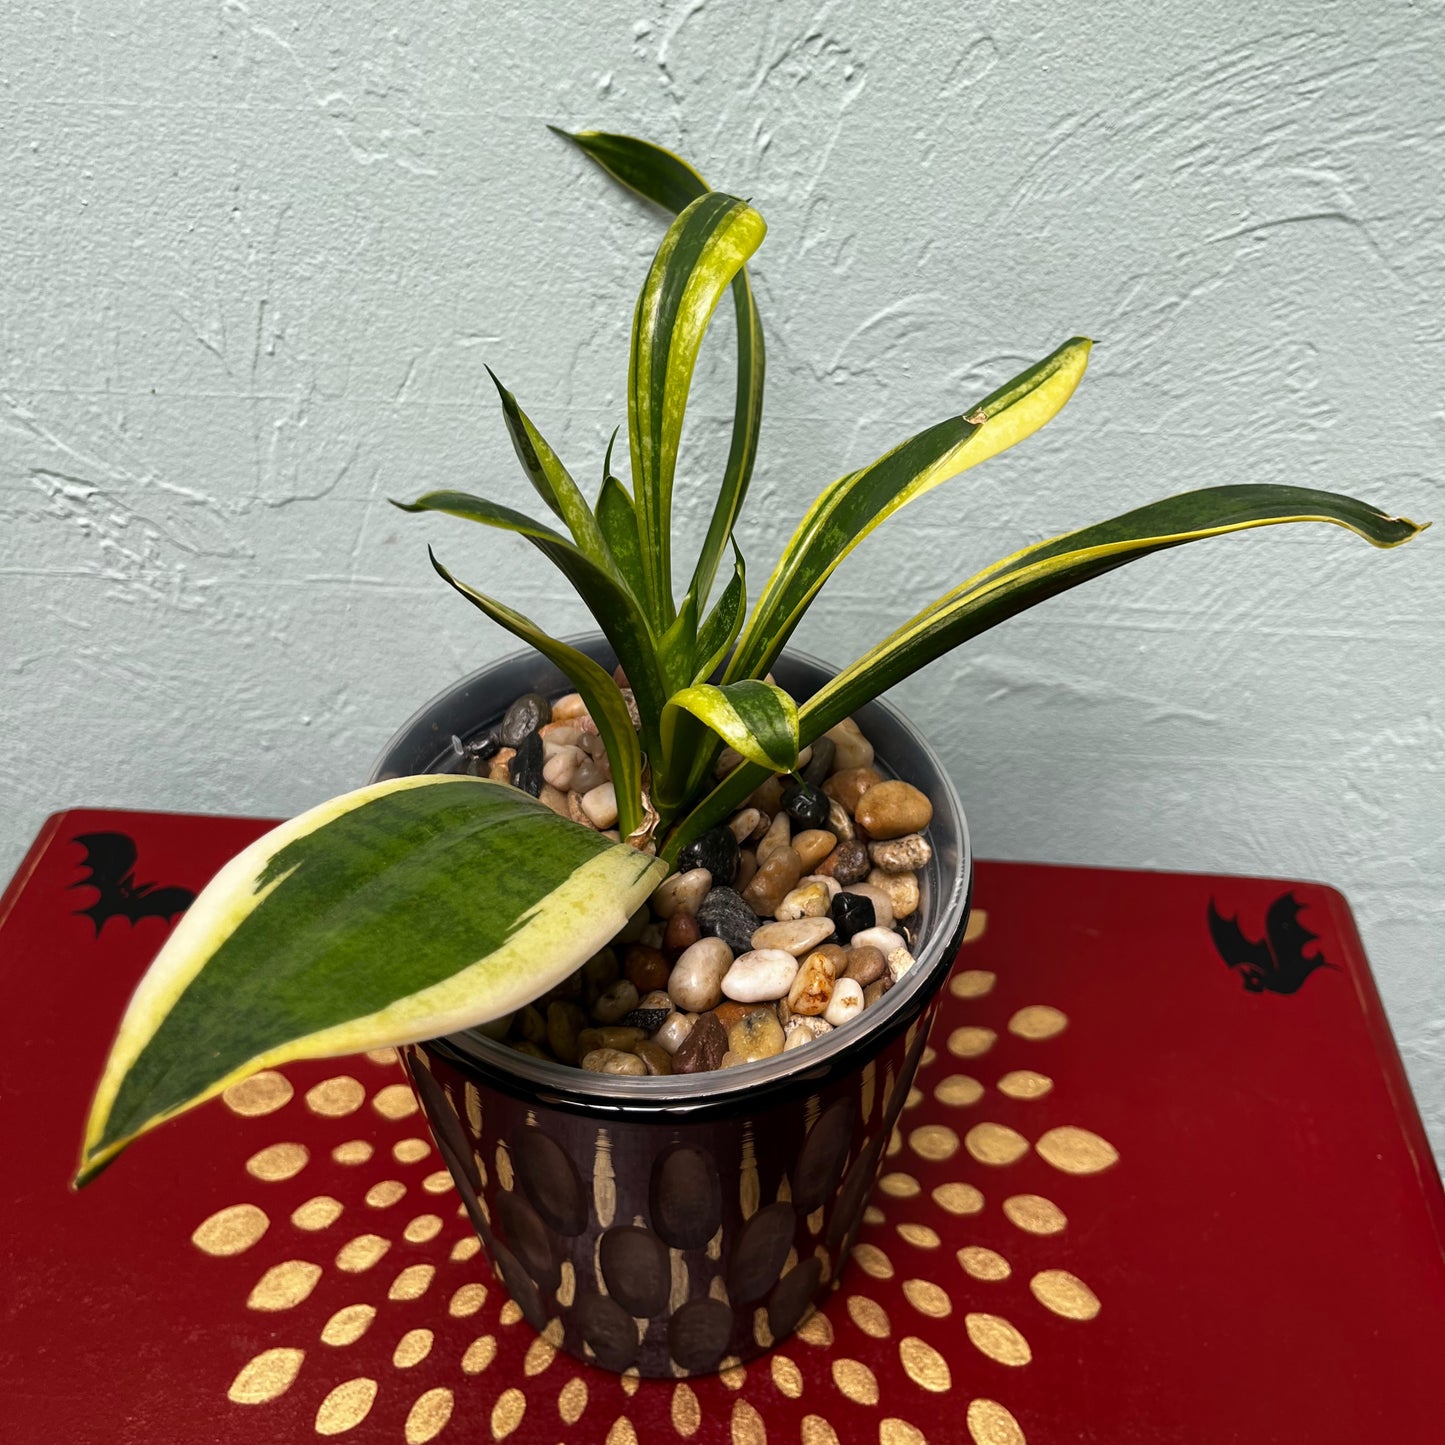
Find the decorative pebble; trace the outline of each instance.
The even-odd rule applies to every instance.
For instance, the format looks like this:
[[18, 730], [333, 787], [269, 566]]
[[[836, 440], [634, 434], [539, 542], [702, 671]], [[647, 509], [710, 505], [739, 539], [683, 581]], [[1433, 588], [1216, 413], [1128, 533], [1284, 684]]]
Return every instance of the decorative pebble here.
[[804, 765], [800, 755], [799, 770], [804, 782], [818, 788], [835, 769], [836, 745], [831, 737], [824, 735], [813, 743], [810, 750], [810, 756]]
[[505, 747], [517, 748], [525, 738], [537, 732], [540, 727], [553, 719], [553, 708], [549, 700], [540, 693], [532, 692], [521, 695], [509, 706], [495, 734], [498, 742]]
[[751, 1003], [775, 1000], [787, 994], [799, 968], [798, 961], [793, 954], [781, 949], [751, 950], [736, 959], [722, 979], [722, 991], [726, 997], [738, 1002]]
[[812, 1041], [833, 1030], [833, 1026], [820, 1016], [794, 1015], [785, 1026], [785, 1049], [797, 1046], [794, 1041], [798, 1035], [802, 1035], [805, 1041]]
[[600, 830], [612, 827], [617, 823], [619, 817], [614, 783], [610, 781], [601, 783], [585, 792], [581, 798], [581, 806], [588, 819]]
[[604, 1027], [583, 1029], [578, 1036], [578, 1052], [583, 1055], [598, 1049], [609, 1049], [624, 1052], [631, 1052], [636, 1044], [646, 1038], [646, 1030], [637, 1027], [618, 1024]]
[[[622, 1017], [618, 1026], [638, 1029], [646, 1036], [651, 1036], [658, 1030], [672, 1011], [670, 999], [665, 1006], [650, 1008], [638, 1007]], [[668, 997], [665, 993], [660, 996], [667, 1001]]]
[[905, 782], [894, 780], [881, 783], [869, 789], [860, 800], [854, 812], [855, 821], [874, 839], [891, 839], [923, 831], [931, 821], [933, 810], [928, 798], [919, 789]]
[[846, 977], [836, 980], [828, 1006], [824, 1013], [825, 1020], [834, 1027], [840, 1027], [863, 1011], [865, 1005], [863, 989], [855, 980]]
[[509, 780], [514, 787], [535, 797], [541, 793], [544, 781], [543, 774], [542, 742], [539, 734], [532, 732], [525, 736], [517, 746], [516, 752], [507, 765]]
[[911, 872], [887, 873], [880, 869], [872, 869], [867, 882], [887, 895], [895, 920], [910, 917], [919, 907], [921, 896], [917, 875]]
[[863, 930], [853, 936], [853, 945], [868, 945], [879, 949], [886, 959], [894, 949], [905, 947], [905, 941], [901, 935], [886, 926], [880, 925], [870, 929]]
[[756, 931], [751, 940], [752, 949], [783, 949], [800, 958], [834, 933], [832, 918], [818, 916], [765, 924]]
[[840, 943], [848, 944], [858, 932], [877, 927], [877, 916], [874, 902], [870, 897], [854, 892], [841, 892], [831, 902], [830, 913]]
[[906, 946], [900, 946], [890, 952], [887, 956], [887, 964], [890, 978], [895, 984], [913, 966], [916, 960]]
[[861, 882], [848, 885], [845, 891], [867, 898], [873, 903], [877, 926], [888, 928], [892, 926], [894, 918], [890, 896], [887, 892], [872, 884]]
[[635, 1054], [625, 1053], [615, 1049], [599, 1048], [584, 1055], [580, 1066], [587, 1071], [615, 1075], [644, 1075], [648, 1072], [645, 1062]]
[[546, 1033], [548, 1046], [560, 1061], [570, 1064], [576, 1064], [578, 1060], [578, 1036], [585, 1024], [585, 1015], [578, 1005], [565, 1001], [553, 1001], [546, 1006]]
[[874, 768], [865, 766], [837, 772], [824, 783], [824, 791], [828, 797], [842, 805], [850, 815], [855, 815], [861, 798], [873, 787], [883, 782], [883, 776]]
[[832, 856], [833, 860], [831, 875], [841, 887], [846, 888], [864, 879], [869, 871], [870, 861], [867, 846], [856, 839], [839, 843]]
[[755, 875], [757, 870], [758, 864], [755, 852], [750, 848], [740, 849], [738, 872], [734, 882], [734, 891], [740, 891], [745, 889]]
[[791, 843], [791, 818], [787, 813], [779, 811], [757, 845], [755, 851], [756, 860], [760, 866], [775, 852]]
[[632, 984], [639, 995], [666, 986], [670, 970], [668, 959], [661, 950], [639, 943], [627, 946], [624, 961], [624, 968], [627, 980]]
[[727, 1033], [715, 1013], [707, 1012], [699, 1015], [691, 1030], [673, 1054], [674, 1073], [704, 1072], [718, 1067], [727, 1048]]
[[830, 800], [829, 816], [826, 827], [840, 842], [850, 842], [855, 840], [856, 832], [851, 815], [837, 800]]
[[666, 1048], [651, 1040], [645, 1040], [635, 1046], [633, 1053], [644, 1062], [647, 1073], [652, 1076], [671, 1075], [673, 1071], [673, 1060]]
[[874, 759], [874, 749], [853, 720], [848, 718], [828, 730], [825, 735], [835, 743], [835, 769], [840, 771], [870, 765]]
[[598, 998], [592, 1008], [593, 1016], [602, 1023], [615, 1023], [625, 1014], [637, 1007], [640, 996], [638, 988], [629, 980], [624, 978], [609, 986]]
[[730, 820], [728, 826], [735, 839], [740, 846], [751, 839], [755, 833], [764, 825], [764, 816], [758, 808], [750, 807], [739, 812]]
[[546, 782], [563, 791], [571, 788], [574, 775], [587, 756], [579, 746], [565, 747], [555, 746], [544, 739], [543, 776]]
[[806, 830], [819, 829], [826, 823], [828, 815], [828, 799], [819, 789], [806, 783], [799, 783], [785, 789], [782, 798], [783, 809]]
[[705, 934], [714, 935], [723, 939], [734, 954], [750, 951], [752, 934], [759, 928], [760, 919], [737, 893], [727, 887], [716, 887], [709, 892], [697, 909], [697, 918]]
[[823, 1014], [831, 999], [835, 977], [834, 964], [826, 954], [816, 951], [804, 958], [787, 992], [787, 1004], [793, 1015], [814, 1016]]
[[693, 1015], [680, 1012], [672, 1012], [654, 1035], [654, 1041], [671, 1055], [675, 1054], [693, 1028], [695, 1020]]
[[733, 951], [721, 937], [707, 937], [698, 941], [683, 953], [671, 970], [667, 985], [668, 995], [678, 1008], [689, 1012], [700, 1013], [715, 1007], [722, 999], [722, 979], [733, 963]]
[[706, 868], [694, 868], [668, 877], [654, 892], [651, 898], [652, 911], [661, 919], [669, 919], [680, 909], [696, 914], [713, 885], [712, 875]]
[[671, 1012], [672, 1008], [671, 1000], [665, 988], [652, 990], [642, 995], [639, 1001], [638, 1010], [633, 1012], [661, 1009], [665, 1012]]
[[488, 766], [488, 771], [487, 775], [490, 780], [505, 783], [510, 783], [510, 763], [515, 754], [515, 749], [508, 747], [501, 747], [492, 757]]
[[770, 1057], [782, 1052], [785, 1041], [783, 1028], [772, 1009], [756, 1009], [747, 1014], [730, 1029], [727, 1036], [728, 1051], [738, 1056], [739, 1060], [750, 1062]]
[[867, 945], [858, 945], [849, 949], [846, 976], [853, 979], [865, 988], [887, 972], [887, 962], [885, 956], [880, 949]]
[[873, 1007], [893, 985], [893, 981], [889, 973], [884, 971], [883, 975], [868, 985], [864, 991], [864, 997], [865, 1007]]
[[883, 841], [876, 841], [870, 844], [868, 851], [874, 867], [888, 874], [899, 874], [918, 870], [926, 866], [932, 856], [931, 846], [920, 833], [915, 832]]
[[701, 926], [692, 912], [680, 910], [668, 920], [662, 941], [662, 951], [670, 958], [674, 958], [701, 938]]
[[769, 855], [766, 860], [761, 862], [757, 873], [742, 893], [743, 900], [761, 916], [773, 915], [785, 897], [798, 883], [802, 875], [801, 859], [793, 848], [785, 845]]
[[835, 850], [837, 840], [832, 833], [823, 828], [810, 828], [796, 835], [792, 840], [792, 845], [802, 861], [804, 869], [812, 869]]
[[739, 841], [727, 826], [720, 826], [709, 830], [683, 848], [678, 858], [678, 870], [707, 869], [714, 883], [724, 886], [731, 886], [735, 879], [738, 865]]
[[579, 693], [574, 692], [564, 695], [551, 705], [550, 715], [553, 721], [565, 721], [579, 718], [587, 714], [587, 706]]
[[776, 908], [774, 916], [780, 922], [825, 917], [829, 912], [831, 893], [826, 885], [829, 880], [817, 880], [800, 886], [790, 891]]

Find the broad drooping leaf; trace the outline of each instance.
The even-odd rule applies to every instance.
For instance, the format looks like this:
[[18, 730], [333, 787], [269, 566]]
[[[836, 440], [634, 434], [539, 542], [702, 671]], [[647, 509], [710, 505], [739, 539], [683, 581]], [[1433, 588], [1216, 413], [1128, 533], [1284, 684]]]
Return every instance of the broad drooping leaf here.
[[384, 782], [344, 795], [269, 832], [224, 867], [182, 918], [131, 1000], [101, 1080], [89, 1119], [78, 1183], [92, 1177], [133, 1138], [265, 1066], [435, 1037], [507, 1014], [563, 979], [616, 934], [666, 873], [661, 861], [562, 818], [519, 790], [477, 779], [432, 775]]

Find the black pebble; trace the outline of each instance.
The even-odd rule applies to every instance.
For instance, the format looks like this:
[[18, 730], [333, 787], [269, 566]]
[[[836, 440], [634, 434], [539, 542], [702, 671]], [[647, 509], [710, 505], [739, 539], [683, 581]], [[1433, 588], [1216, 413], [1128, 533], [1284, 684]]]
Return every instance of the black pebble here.
[[705, 934], [719, 937], [737, 954], [751, 951], [751, 937], [761, 924], [759, 918], [736, 892], [725, 886], [711, 889], [697, 910], [697, 921]]
[[815, 740], [812, 746], [812, 755], [808, 764], [801, 774], [803, 781], [818, 788], [830, 774], [836, 753], [836, 745], [832, 739], [824, 735]]
[[540, 734], [534, 731], [522, 738], [516, 748], [515, 756], [508, 762], [509, 776], [513, 785], [535, 797], [539, 796], [543, 783], [543, 771], [544, 751]]
[[642, 1028], [650, 1035], [656, 1033], [669, 1016], [672, 1010], [665, 1008], [639, 1008], [631, 1011], [618, 1020], [619, 1026]]
[[463, 745], [463, 758], [462, 769], [474, 776], [485, 776], [487, 770], [483, 765], [499, 751], [500, 745], [494, 733], [490, 732], [470, 740]]
[[876, 912], [873, 901], [864, 895], [845, 892], [834, 895], [830, 907], [830, 913], [835, 925], [838, 941], [846, 945], [859, 932], [876, 926]]
[[539, 693], [527, 693], [516, 699], [507, 710], [500, 725], [496, 729], [495, 735], [500, 745], [519, 749], [524, 739], [549, 721], [551, 714], [551, 705], [548, 699]]
[[719, 826], [702, 835], [684, 848], [679, 855], [677, 868], [680, 873], [701, 867], [708, 870], [715, 886], [730, 887], [736, 877], [739, 864], [739, 846], [731, 830], [725, 826]]
[[782, 795], [782, 805], [785, 811], [805, 828], [820, 828], [826, 823], [829, 815], [828, 799], [819, 789], [807, 783], [800, 783], [787, 788]]

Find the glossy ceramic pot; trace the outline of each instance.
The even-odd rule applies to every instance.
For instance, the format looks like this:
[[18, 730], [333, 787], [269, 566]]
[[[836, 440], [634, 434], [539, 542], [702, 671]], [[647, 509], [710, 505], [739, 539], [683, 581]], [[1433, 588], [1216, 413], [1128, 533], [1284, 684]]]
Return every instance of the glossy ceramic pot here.
[[[793, 1331], [837, 1285], [927, 1039], [938, 999], [966, 927], [972, 872], [965, 822], [955, 789], [933, 753], [895, 708], [873, 701], [854, 715], [876, 749], [879, 770], [919, 786], [933, 801], [932, 860], [920, 877], [922, 901], [914, 923], [916, 965], [861, 1019], [797, 1050], [761, 1062], [709, 1073], [643, 1078], [599, 1075], [524, 1055], [474, 1030], [412, 1046], [403, 1052], [418, 1096], [491, 1263], [527, 1320], [559, 1347], [608, 1369], [677, 1378], [720, 1370], [756, 1355]], [[438, 770], [456, 756], [451, 740], [482, 734], [525, 691], [556, 696], [572, 689], [563, 675], [539, 655], [522, 653], [462, 679], [418, 712], [389, 742], [372, 779]], [[773, 669], [780, 686], [805, 700], [832, 674], [814, 659], [789, 653]], [[568, 639], [610, 668], [615, 662], [603, 638]]]

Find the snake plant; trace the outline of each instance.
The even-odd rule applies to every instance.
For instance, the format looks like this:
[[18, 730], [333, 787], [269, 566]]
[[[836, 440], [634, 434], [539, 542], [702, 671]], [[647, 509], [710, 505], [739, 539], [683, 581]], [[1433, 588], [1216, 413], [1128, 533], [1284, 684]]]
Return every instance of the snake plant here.
[[[1286, 521], [1335, 522], [1380, 548], [1403, 544], [1422, 528], [1349, 497], [1291, 486], [1232, 484], [1192, 491], [1027, 547], [963, 581], [893, 631], [809, 698], [793, 699], [768, 679], [769, 669], [828, 578], [863, 539], [911, 501], [1033, 435], [1065, 406], [1085, 372], [1091, 342], [1076, 336], [998, 388], [826, 486], [801, 518], [752, 604], [734, 532], [755, 466], [764, 386], [764, 337], [747, 266], [766, 234], [762, 215], [748, 202], [712, 189], [678, 156], [633, 138], [591, 131], [568, 137], [587, 159], [672, 215], [633, 310], [626, 431], [631, 483], [614, 473], [610, 445], [594, 504], [506, 387], [497, 382], [503, 420], [525, 475], [557, 526], [468, 491], [432, 491], [402, 506], [408, 512], [437, 512], [521, 534], [564, 574], [595, 616], [624, 669], [637, 715], [613, 675], [512, 608], [432, 565], [465, 599], [560, 667], [580, 694], [606, 746], [617, 792], [618, 839], [588, 829], [502, 784], [457, 775], [409, 778], [363, 787], [272, 831], [221, 870], [170, 937], [131, 1002], [99, 1086], [86, 1135], [79, 1179], [91, 1178], [136, 1135], [269, 1064], [427, 1038], [498, 1017], [557, 984], [615, 935], [668, 871], [687, 842], [728, 817], [768, 774], [794, 769], [800, 750], [863, 703], [953, 648], [1034, 604], [1142, 556], [1203, 538]], [[736, 318], [736, 394], [731, 445], [696, 564], [679, 591], [670, 545], [677, 458], [693, 371], [712, 313], [729, 291]], [[742, 758], [719, 782], [714, 777], [725, 744]]]

